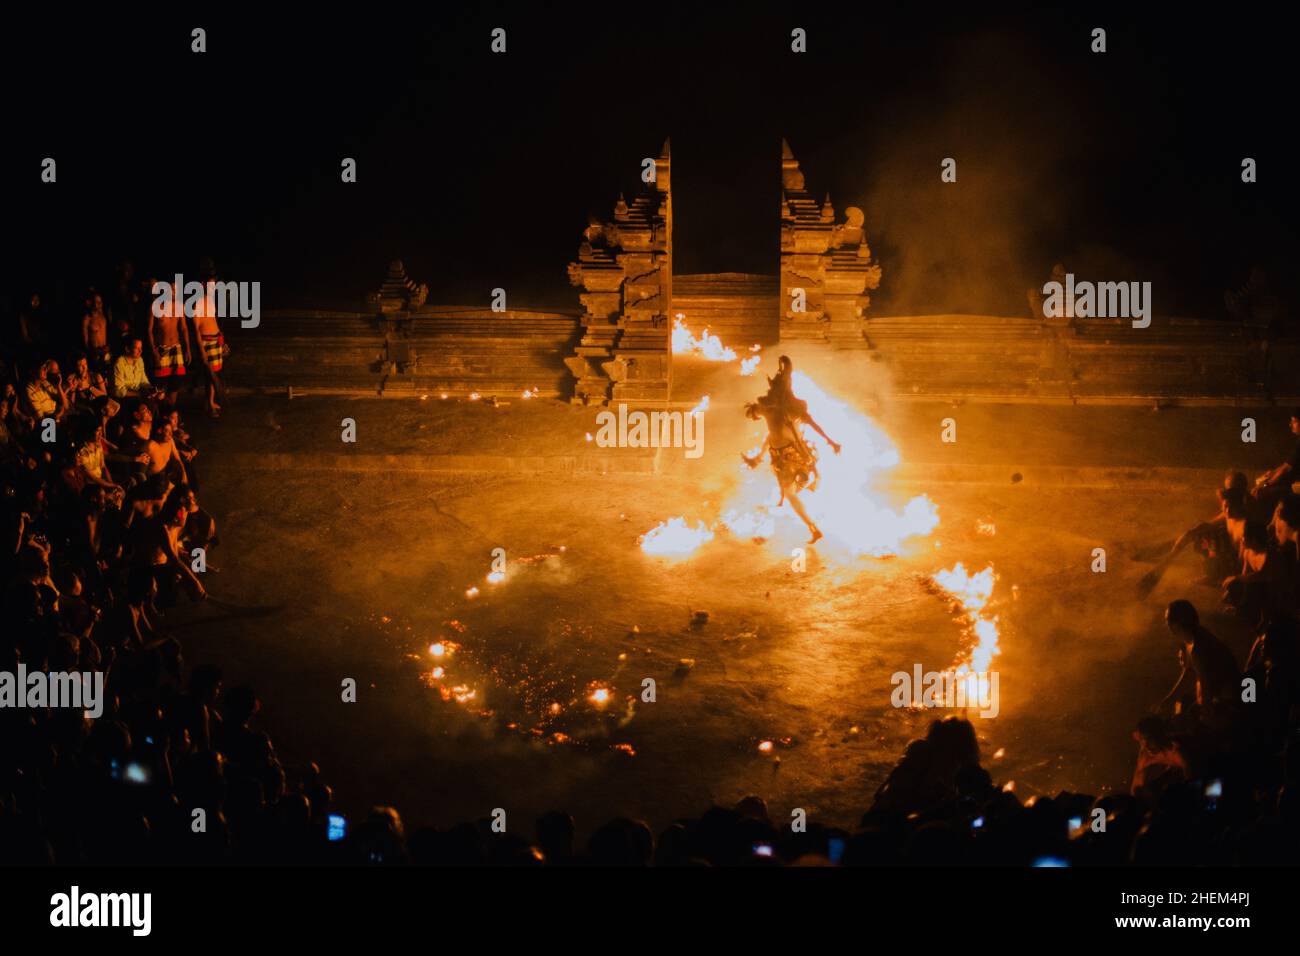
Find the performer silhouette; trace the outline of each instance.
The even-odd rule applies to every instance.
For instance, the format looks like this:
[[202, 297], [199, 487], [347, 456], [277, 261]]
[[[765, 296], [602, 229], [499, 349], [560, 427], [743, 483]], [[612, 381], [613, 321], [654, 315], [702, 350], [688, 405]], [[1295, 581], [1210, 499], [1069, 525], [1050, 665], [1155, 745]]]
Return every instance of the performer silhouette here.
[[768, 432], [758, 453], [753, 456], [741, 456], [750, 469], [757, 467], [765, 448], [769, 453], [771, 466], [780, 487], [782, 503], [788, 498], [794, 511], [807, 526], [811, 534], [809, 544], [814, 543], [824, 536], [808, 514], [799, 494], [803, 489], [815, 490], [818, 477], [816, 452], [804, 439], [799, 429], [800, 424], [807, 424], [829, 443], [835, 453], [839, 454], [841, 446], [829, 437], [808, 412], [807, 403], [795, 396], [792, 385], [793, 362], [786, 356], [780, 356], [777, 376], [769, 378], [769, 391], [744, 407], [746, 416], [752, 420], [764, 419]]

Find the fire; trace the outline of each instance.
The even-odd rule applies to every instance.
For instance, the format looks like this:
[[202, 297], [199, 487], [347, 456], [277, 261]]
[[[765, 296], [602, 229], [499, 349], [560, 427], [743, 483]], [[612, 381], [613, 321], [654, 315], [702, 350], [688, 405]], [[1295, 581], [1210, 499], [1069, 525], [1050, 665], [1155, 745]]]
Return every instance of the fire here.
[[[816, 490], [800, 492], [808, 511], [827, 537], [821, 547], [829, 554], [837, 551], [851, 559], [864, 555], [880, 557], [898, 554], [904, 539], [929, 534], [939, 523], [937, 507], [925, 494], [910, 499], [899, 512], [890, 507], [871, 487], [878, 473], [898, 465], [901, 457], [890, 439], [870, 418], [824, 391], [807, 375], [794, 372], [794, 392], [807, 402], [810, 414], [843, 448], [837, 456], [809, 428], [801, 427], [806, 440], [817, 447], [819, 477]], [[709, 527], [701, 522], [692, 529], [681, 516], [662, 523], [642, 537], [642, 548], [648, 553], [686, 556], [713, 537], [714, 528], [724, 527], [739, 537], [772, 539], [778, 531], [778, 517], [796, 524], [802, 537], [804, 530], [788, 504], [778, 507], [780, 494], [770, 470], [763, 466], [752, 471], [737, 463], [743, 481], [723, 506], [720, 519]], [[788, 540], [773, 544], [783, 554], [789, 553]], [[707, 397], [696, 410], [707, 408]]]
[[703, 544], [713, 539], [715, 533], [702, 522], [698, 522], [695, 528], [688, 525], [685, 518], [679, 516], [663, 522], [642, 536], [640, 541], [642, 550], [649, 554], [660, 556], [677, 557], [689, 555]]
[[999, 651], [998, 616], [987, 616], [985, 612], [993, 592], [995, 576], [992, 564], [974, 575], [968, 572], [959, 561], [953, 568], [936, 572], [933, 576], [935, 583], [954, 599], [964, 612], [968, 632], [974, 639], [974, 644], [967, 657], [956, 669], [958, 675], [970, 674], [970, 693], [987, 693], [988, 673], [994, 657]]
[[738, 357], [733, 350], [723, 345], [718, 337], [709, 333], [707, 326], [698, 338], [693, 335], [684, 321], [684, 314], [678, 313], [674, 320], [671, 344], [673, 354], [694, 354], [710, 361], [734, 361]]
[[610, 691], [606, 688], [601, 687], [594, 689], [590, 696], [590, 700], [597, 705], [602, 705], [609, 701], [610, 697]]

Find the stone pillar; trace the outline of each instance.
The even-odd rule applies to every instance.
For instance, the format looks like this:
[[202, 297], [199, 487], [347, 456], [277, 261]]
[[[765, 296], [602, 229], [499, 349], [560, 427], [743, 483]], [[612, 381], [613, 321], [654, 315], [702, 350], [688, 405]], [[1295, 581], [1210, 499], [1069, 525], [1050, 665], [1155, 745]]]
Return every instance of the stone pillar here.
[[573, 355], [564, 360], [575, 380], [573, 402], [581, 404], [620, 402], [643, 405], [668, 403], [671, 383], [671, 329], [672, 225], [670, 145], [666, 140], [661, 155], [654, 161], [655, 181], [629, 204], [620, 196], [611, 222], [592, 222], [584, 232], [577, 261], [568, 265], [570, 283], [581, 290], [583, 336]]
[[781, 283], [782, 302], [781, 338], [826, 341], [838, 347], [867, 348], [865, 312], [870, 303], [866, 292], [880, 287], [881, 268], [872, 258], [865, 237], [863, 212], [854, 206], [846, 208], [844, 221], [836, 224], [836, 213], [828, 194], [820, 205], [806, 189], [804, 175], [787, 142], [782, 140]]

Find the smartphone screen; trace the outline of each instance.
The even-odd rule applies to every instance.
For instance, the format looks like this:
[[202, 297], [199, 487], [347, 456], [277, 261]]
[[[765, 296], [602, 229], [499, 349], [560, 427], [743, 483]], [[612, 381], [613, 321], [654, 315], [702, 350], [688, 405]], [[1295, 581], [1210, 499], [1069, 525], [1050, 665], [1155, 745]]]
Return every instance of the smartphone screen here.
[[328, 819], [328, 824], [327, 837], [329, 841], [338, 841], [343, 839], [346, 833], [346, 819], [341, 815], [331, 814]]

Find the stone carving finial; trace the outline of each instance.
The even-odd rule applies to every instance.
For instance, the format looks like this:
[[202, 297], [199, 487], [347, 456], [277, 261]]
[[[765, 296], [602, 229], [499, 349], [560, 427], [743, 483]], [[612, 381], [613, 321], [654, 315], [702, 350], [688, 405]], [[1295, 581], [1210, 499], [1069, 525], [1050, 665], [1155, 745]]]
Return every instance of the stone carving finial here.
[[372, 306], [377, 306], [380, 312], [385, 314], [416, 309], [425, 303], [428, 293], [428, 285], [421, 283], [417, 284], [407, 276], [404, 264], [401, 260], [394, 260], [389, 263], [385, 280], [378, 291], [369, 295], [366, 301]]

